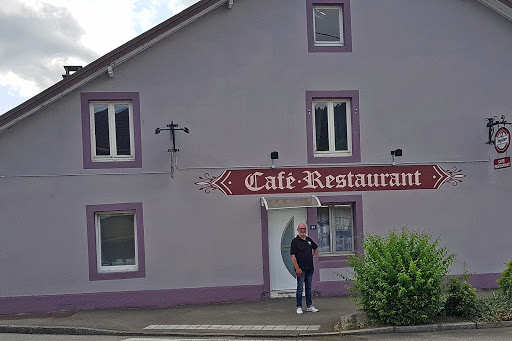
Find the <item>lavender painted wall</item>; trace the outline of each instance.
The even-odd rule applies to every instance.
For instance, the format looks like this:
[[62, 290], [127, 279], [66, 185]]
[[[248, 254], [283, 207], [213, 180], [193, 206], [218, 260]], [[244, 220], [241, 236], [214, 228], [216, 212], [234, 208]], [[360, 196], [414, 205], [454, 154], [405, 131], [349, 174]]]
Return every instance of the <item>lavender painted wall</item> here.
[[[0, 261], [4, 280], [0, 284], [0, 297], [51, 295], [233, 287], [252, 288], [246, 297], [256, 297], [255, 291], [266, 286], [259, 196], [228, 197], [217, 191], [206, 194], [193, 184], [207, 173], [213, 177], [232, 167], [270, 167], [270, 151], [279, 150], [278, 166], [308, 166], [304, 91], [359, 90], [360, 165], [391, 163], [390, 151], [401, 147], [405, 153], [397, 162], [438, 163], [447, 168], [457, 166], [467, 177], [458, 186], [444, 185], [439, 191], [362, 192], [363, 232], [380, 233], [402, 226], [428, 229], [458, 255], [452, 272], [459, 273], [466, 261], [469, 271], [481, 274], [501, 272], [510, 257], [508, 241], [512, 239], [512, 231], [502, 225], [509, 220], [510, 169], [493, 171], [489, 155], [484, 117], [510, 113], [511, 46], [512, 24], [476, 1], [452, 0], [360, 0], [351, 2], [352, 53], [308, 53], [305, 0], [237, 0], [232, 11], [222, 7], [114, 69], [114, 79], [104, 75], [0, 134], [0, 226], [5, 237], [0, 238]], [[143, 168], [83, 169], [80, 92], [139, 92]], [[89, 281], [86, 205], [142, 203], [144, 214], [145, 278]], [[170, 178], [170, 140], [166, 132], [155, 136], [155, 127], [165, 127], [171, 120], [190, 129], [190, 134], [176, 134], [178, 152], [174, 178]], [[318, 287], [335, 294], [338, 283], [319, 283]]]

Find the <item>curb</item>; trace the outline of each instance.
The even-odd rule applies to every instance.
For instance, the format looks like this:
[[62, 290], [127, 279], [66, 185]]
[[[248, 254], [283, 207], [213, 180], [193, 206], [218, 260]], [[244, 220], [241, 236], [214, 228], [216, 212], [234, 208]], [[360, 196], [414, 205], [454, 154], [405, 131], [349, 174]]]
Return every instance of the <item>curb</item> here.
[[512, 327], [512, 321], [504, 321], [496, 323], [480, 322], [467, 322], [455, 323], [435, 324], [411, 326], [396, 326], [372, 328], [334, 332], [306, 333], [199, 333], [184, 333], [154, 332], [136, 332], [79, 327], [70, 327], [56, 326], [52, 327], [44, 326], [28, 326], [6, 325], [0, 325], [0, 333], [55, 335], [86, 335], [137, 336], [152, 337], [171, 336], [194, 337], [256, 337], [260, 338], [264, 337], [273, 338], [306, 337], [316, 337], [342, 335], [386, 334], [391, 333], [413, 333], [450, 330], [477, 329], [504, 328]]
[[450, 330], [477, 329], [502, 328], [512, 327], [512, 321], [503, 321], [495, 323], [483, 322], [470, 322], [450, 323], [434, 324], [411, 326], [396, 326], [372, 328], [355, 330], [340, 331], [339, 334], [344, 335], [353, 335], [376, 334], [399, 333], [413, 333], [426, 332]]

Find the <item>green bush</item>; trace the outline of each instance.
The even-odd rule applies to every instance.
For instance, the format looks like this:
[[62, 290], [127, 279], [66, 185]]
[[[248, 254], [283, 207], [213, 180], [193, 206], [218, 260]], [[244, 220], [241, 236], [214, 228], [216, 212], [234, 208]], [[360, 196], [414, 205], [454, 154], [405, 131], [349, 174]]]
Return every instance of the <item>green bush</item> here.
[[475, 317], [477, 309], [477, 295], [476, 291], [467, 280], [469, 274], [465, 273], [463, 275], [450, 277], [447, 286], [447, 296], [445, 304], [445, 314], [451, 316]]
[[512, 298], [512, 260], [507, 264], [507, 268], [502, 274], [502, 276], [498, 281], [499, 286], [505, 295], [509, 296], [509, 298]]
[[494, 292], [488, 297], [483, 297], [478, 299], [477, 307], [476, 320], [489, 322], [512, 321], [512, 299], [501, 290], [500, 291]]
[[448, 254], [446, 248], [438, 248], [438, 240], [434, 240], [428, 235], [403, 229], [400, 234], [393, 230], [388, 236], [366, 235], [363, 242], [365, 254], [357, 256], [353, 255], [349, 256], [348, 264], [354, 269], [354, 279], [349, 279], [353, 284], [352, 291], [356, 300], [371, 319], [390, 325], [411, 325], [429, 322], [440, 313], [443, 307], [442, 284], [446, 277], [447, 271], [454, 258], [454, 254]]

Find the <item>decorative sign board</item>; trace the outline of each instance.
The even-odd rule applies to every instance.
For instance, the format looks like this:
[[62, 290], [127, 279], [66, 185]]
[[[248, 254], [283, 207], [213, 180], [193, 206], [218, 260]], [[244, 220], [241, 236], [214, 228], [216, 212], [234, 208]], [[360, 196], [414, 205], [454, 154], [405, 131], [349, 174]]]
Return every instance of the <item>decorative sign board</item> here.
[[309, 228], [309, 230], [317, 230], [317, 225], [310, 225]]
[[508, 148], [509, 147], [511, 138], [510, 133], [508, 129], [504, 127], [500, 127], [497, 131], [495, 135], [494, 143], [496, 151], [499, 153], [504, 153]]
[[511, 167], [511, 159], [508, 155], [507, 157], [496, 159], [494, 161], [494, 169], [499, 169], [504, 168]]
[[255, 195], [325, 192], [378, 191], [428, 189], [437, 189], [447, 182], [456, 185], [465, 177], [455, 166], [450, 170], [446, 170], [437, 165], [406, 165], [402, 166], [387, 166], [304, 168], [244, 169], [226, 170], [218, 176], [211, 176], [207, 173], [204, 177], [200, 177], [200, 181], [194, 183], [207, 193], [217, 189], [226, 195]]

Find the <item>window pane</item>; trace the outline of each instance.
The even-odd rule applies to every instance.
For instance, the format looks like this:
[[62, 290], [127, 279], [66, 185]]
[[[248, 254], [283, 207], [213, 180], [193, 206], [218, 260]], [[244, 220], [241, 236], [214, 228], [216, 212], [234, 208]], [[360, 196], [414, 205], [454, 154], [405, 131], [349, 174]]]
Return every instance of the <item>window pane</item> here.
[[316, 143], [316, 151], [329, 151], [328, 123], [327, 103], [315, 103], [315, 121]]
[[336, 252], [353, 251], [353, 246], [352, 211], [352, 207], [347, 205], [348, 206], [336, 206], [332, 208], [334, 223], [334, 231], [336, 238]]
[[317, 224], [318, 232], [319, 252], [323, 253], [324, 252], [331, 252], [330, 243], [330, 237], [329, 214], [329, 207], [319, 207], [317, 210]]
[[347, 102], [341, 102], [339, 103], [334, 103], [334, 118], [335, 140], [335, 151], [344, 151], [348, 150], [347, 129]]
[[133, 265], [135, 264], [135, 247], [134, 224], [134, 214], [106, 214], [99, 217], [100, 224], [101, 248], [101, 266], [110, 266]]
[[340, 33], [340, 8], [314, 8], [313, 13], [314, 13], [315, 27], [315, 41], [322, 42], [341, 42]]
[[115, 119], [116, 137], [117, 155], [131, 155], [130, 142], [130, 137], [129, 114], [129, 104], [117, 104], [114, 106], [115, 112]]
[[109, 125], [108, 116], [108, 105], [104, 104], [94, 104], [94, 117], [95, 131], [96, 151], [96, 155], [110, 155]]

